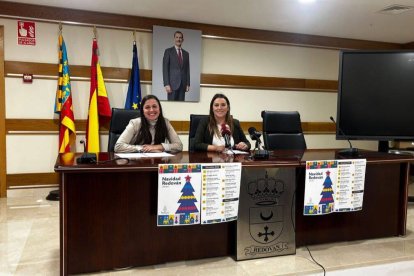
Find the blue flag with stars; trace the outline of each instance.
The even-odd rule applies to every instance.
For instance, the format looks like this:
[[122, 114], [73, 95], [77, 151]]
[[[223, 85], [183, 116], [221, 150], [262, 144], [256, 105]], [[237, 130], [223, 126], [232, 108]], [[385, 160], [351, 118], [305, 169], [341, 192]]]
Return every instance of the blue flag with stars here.
[[127, 95], [125, 103], [125, 109], [139, 109], [141, 102], [141, 95], [139, 67], [137, 49], [136, 42], [134, 41], [133, 47], [133, 51], [132, 68], [130, 77], [129, 82]]

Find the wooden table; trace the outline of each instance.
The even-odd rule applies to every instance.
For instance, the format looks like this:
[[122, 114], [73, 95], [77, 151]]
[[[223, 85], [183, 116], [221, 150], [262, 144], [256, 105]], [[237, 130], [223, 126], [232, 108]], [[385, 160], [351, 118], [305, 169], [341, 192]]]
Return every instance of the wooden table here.
[[[170, 158], [154, 158], [134, 160], [125, 165], [118, 161], [96, 164], [76, 164], [76, 158], [82, 154], [59, 154], [54, 170], [60, 173], [60, 250], [62, 275], [108, 270], [128, 267], [158, 264], [167, 262], [212, 257], [234, 255], [236, 226], [235, 222], [210, 225], [200, 225], [173, 227], [156, 227], [157, 199], [157, 168], [159, 163], [201, 163], [224, 162], [242, 162], [242, 167], [295, 167], [297, 172], [296, 205], [296, 246], [312, 244], [405, 235], [409, 169], [409, 163], [414, 161], [411, 156], [403, 156], [364, 151], [359, 158], [367, 158], [367, 165], [363, 211], [347, 213], [336, 213], [323, 216], [303, 217], [305, 161], [310, 160], [330, 160], [340, 158], [334, 150], [308, 150], [304, 152], [296, 151], [275, 151], [269, 160], [261, 161], [254, 161], [241, 156], [234, 159], [208, 153], [180, 153]], [[100, 162], [114, 158], [113, 153], [101, 153], [97, 156]]]

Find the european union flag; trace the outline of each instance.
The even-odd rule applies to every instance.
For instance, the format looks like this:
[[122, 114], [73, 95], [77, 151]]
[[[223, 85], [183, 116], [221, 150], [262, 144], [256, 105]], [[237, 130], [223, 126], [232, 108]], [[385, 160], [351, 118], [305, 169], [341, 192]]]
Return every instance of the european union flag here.
[[139, 68], [137, 49], [136, 42], [134, 41], [133, 47], [133, 51], [132, 68], [129, 83], [127, 95], [125, 103], [125, 109], [139, 109], [141, 102], [141, 94]]

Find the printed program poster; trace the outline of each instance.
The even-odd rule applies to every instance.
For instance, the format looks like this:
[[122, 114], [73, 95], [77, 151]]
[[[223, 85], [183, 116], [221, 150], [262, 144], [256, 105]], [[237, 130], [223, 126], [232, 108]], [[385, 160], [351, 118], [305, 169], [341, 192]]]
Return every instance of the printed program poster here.
[[342, 160], [338, 161], [338, 176], [336, 189], [336, 193], [335, 212], [339, 212], [354, 211], [362, 210], [363, 202], [364, 185], [365, 179], [366, 159], [356, 159], [352, 160]]
[[222, 163], [218, 164], [202, 164], [202, 208], [201, 212], [202, 224], [216, 223], [229, 221], [237, 219], [240, 189], [241, 171], [241, 163]]
[[334, 212], [345, 212], [362, 210], [365, 175], [366, 163], [366, 159], [350, 159], [348, 160], [334, 160], [312, 161], [307, 161], [306, 165], [304, 210], [304, 215], [317, 215], [326, 214]]
[[157, 226], [167, 226], [220, 223], [237, 219], [238, 211], [240, 189], [241, 173], [241, 163], [212, 163], [208, 164], [167, 164], [159, 165], [158, 186], [158, 201]]
[[165, 165], [159, 165], [158, 184], [158, 213], [157, 226], [188, 225], [200, 223], [200, 192], [201, 184], [201, 164], [167, 164]]

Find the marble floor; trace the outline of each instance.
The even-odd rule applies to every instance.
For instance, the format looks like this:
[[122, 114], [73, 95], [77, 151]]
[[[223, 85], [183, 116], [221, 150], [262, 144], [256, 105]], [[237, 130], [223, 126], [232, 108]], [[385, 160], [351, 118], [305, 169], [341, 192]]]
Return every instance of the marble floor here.
[[[0, 275], [59, 275], [59, 203], [45, 200], [46, 196], [51, 189], [43, 188], [41, 189], [24, 189], [8, 191], [8, 198], [0, 198]], [[410, 202], [408, 210], [407, 236], [403, 237], [394, 237], [379, 239], [309, 246], [314, 259], [324, 267], [327, 275], [343, 276], [348, 275], [414, 275], [414, 204]], [[236, 262], [229, 257], [170, 263], [155, 266], [136, 268], [113, 272], [103, 272], [90, 275], [210, 275], [323, 275], [323, 269], [313, 262], [306, 248], [298, 248], [295, 255]]]

